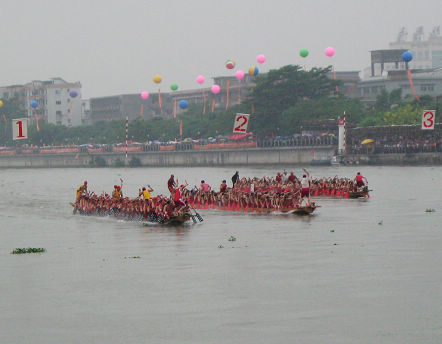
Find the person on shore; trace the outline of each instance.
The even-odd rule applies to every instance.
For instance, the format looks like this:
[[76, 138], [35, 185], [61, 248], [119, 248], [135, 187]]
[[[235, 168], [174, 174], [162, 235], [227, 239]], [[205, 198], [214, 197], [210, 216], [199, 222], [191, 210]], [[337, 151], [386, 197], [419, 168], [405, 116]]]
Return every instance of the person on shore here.
[[236, 171], [236, 172], [232, 177], [231, 179], [233, 184], [232, 188], [234, 188], [236, 183], [238, 182], [239, 178], [239, 171]]
[[200, 186], [203, 192], [209, 192], [211, 190], [211, 186], [207, 183], [206, 184], [205, 180], [201, 180], [201, 182]]
[[227, 185], [226, 180], [223, 180], [221, 184], [220, 185], [220, 191], [218, 192], [223, 193], [227, 192]]
[[301, 205], [304, 200], [304, 197], [306, 197], [308, 201], [307, 205], [311, 205], [310, 196], [310, 190], [311, 176], [307, 170], [305, 169], [303, 169], [305, 173], [302, 178], [300, 182], [301, 186]]
[[174, 195], [176, 184], [174, 179], [174, 175], [172, 173], [171, 175], [167, 182], [168, 189], [172, 197]]
[[76, 197], [77, 201], [81, 196], [87, 195], [87, 181], [83, 181], [85, 182], [77, 188]]
[[[365, 185], [366, 182], [368, 185], [368, 183], [367, 179], [359, 172], [357, 172], [357, 174], [355, 178], [356, 186], [359, 188], [363, 188]], [[364, 182], [365, 179], [365, 183]]]
[[149, 184], [148, 186], [147, 184], [148, 188], [147, 190], [146, 187], [143, 187], [142, 190], [139, 191], [139, 196], [142, 196], [145, 201], [147, 201], [151, 199], [151, 195], [150, 193], [154, 191]]

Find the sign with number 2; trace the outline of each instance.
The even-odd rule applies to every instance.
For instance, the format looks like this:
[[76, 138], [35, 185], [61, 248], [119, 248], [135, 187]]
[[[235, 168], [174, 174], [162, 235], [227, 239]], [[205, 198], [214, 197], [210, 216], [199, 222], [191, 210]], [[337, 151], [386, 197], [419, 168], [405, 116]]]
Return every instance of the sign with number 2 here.
[[22, 118], [20, 119], [14, 119], [13, 118], [12, 123], [13, 137], [12, 135], [13, 140], [27, 139], [28, 138], [27, 133], [27, 118]]
[[425, 110], [423, 111], [422, 120], [422, 129], [425, 130], [434, 129], [435, 121], [435, 115], [436, 111], [434, 110]]
[[247, 130], [249, 119], [250, 114], [237, 113], [235, 118], [233, 130], [233, 133], [245, 133], [248, 131]]

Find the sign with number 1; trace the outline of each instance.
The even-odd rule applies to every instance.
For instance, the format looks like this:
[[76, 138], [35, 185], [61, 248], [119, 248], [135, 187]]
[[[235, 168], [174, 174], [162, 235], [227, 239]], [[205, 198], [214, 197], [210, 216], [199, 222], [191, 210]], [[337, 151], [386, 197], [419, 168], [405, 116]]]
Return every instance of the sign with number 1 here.
[[27, 123], [28, 119], [26, 118], [21, 118], [19, 119], [13, 119], [12, 122], [13, 137], [12, 135], [13, 140], [27, 139], [28, 138], [27, 133]]
[[247, 130], [249, 119], [250, 114], [237, 113], [235, 118], [233, 130], [233, 133], [245, 133], [248, 131]]
[[422, 129], [425, 130], [434, 129], [435, 121], [435, 115], [436, 111], [434, 110], [425, 110], [423, 111], [422, 120]]

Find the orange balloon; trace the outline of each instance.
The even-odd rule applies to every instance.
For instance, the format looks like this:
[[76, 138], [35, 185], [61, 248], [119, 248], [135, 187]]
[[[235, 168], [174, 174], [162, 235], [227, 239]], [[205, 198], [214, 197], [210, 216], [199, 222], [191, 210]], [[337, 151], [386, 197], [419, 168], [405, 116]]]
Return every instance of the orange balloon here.
[[153, 81], [157, 84], [161, 83], [162, 79], [163, 78], [159, 75], [155, 75], [153, 78]]

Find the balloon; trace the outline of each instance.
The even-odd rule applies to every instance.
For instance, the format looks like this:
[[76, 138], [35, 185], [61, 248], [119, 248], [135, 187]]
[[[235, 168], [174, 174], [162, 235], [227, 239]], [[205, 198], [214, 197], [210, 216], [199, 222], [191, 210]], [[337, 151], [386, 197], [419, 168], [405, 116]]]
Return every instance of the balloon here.
[[231, 59], [230, 59], [226, 61], [226, 65], [225, 63], [227, 69], [233, 69], [235, 66], [235, 61]]
[[149, 92], [145, 91], [144, 90], [141, 94], [141, 98], [144, 99], [148, 99], [149, 97]]
[[303, 48], [305, 49], [301, 49], [300, 52], [300, 56], [305, 58], [306, 57], [307, 57], [309, 53], [307, 49]]
[[155, 75], [153, 78], [154, 83], [158, 84], [161, 83], [162, 79], [163, 78], [159, 75]]
[[200, 75], [196, 78], [197, 83], [202, 84], [206, 81], [205, 80], [204, 76]]
[[38, 106], [38, 102], [34, 100], [30, 102], [30, 106], [33, 108], [37, 108]]
[[256, 66], [252, 66], [248, 69], [250, 70], [248, 71], [250, 75], [255, 76], [259, 74], [259, 70]]
[[217, 94], [219, 93], [221, 89], [219, 85], [214, 84], [211, 88], [211, 90], [213, 94]]
[[188, 108], [188, 101], [186, 100], [180, 100], [179, 102], [179, 106], [181, 109], [185, 109]]
[[0, 101], [0, 107], [4, 106], [3, 105], [3, 101], [1, 99]]
[[257, 56], [257, 62], [261, 64], [265, 62], [266, 60], [266, 59], [265, 55], [260, 54], [260, 55]]
[[413, 58], [413, 56], [411, 52], [407, 51], [403, 52], [405, 53], [402, 53], [401, 57], [404, 62], [410, 62]]
[[329, 57], [332, 57], [335, 53], [335, 51], [333, 47], [327, 47], [325, 50], [325, 55]]
[[170, 86], [171, 90], [176, 91], [178, 89], [178, 85], [175, 83]]
[[70, 96], [70, 97], [74, 98], [77, 97], [78, 93], [76, 90], [71, 90], [69, 94]]
[[240, 70], [236, 71], [236, 78], [239, 80], [243, 79], [245, 75], [244, 71]]

